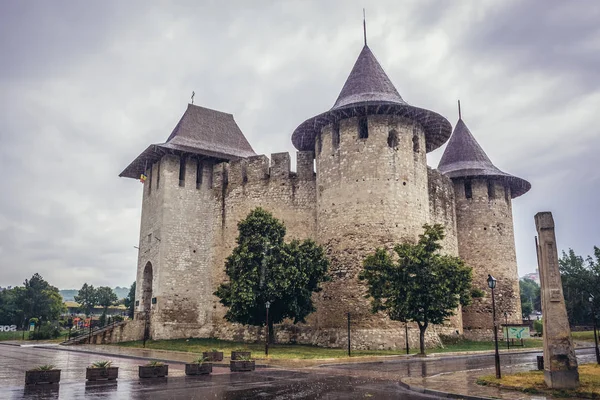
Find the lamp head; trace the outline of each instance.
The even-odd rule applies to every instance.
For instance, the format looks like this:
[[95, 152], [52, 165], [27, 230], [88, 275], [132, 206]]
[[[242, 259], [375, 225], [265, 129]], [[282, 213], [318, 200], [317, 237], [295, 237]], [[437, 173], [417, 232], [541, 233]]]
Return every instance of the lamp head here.
[[265, 304], [266, 309], [269, 309], [271, 304], [270, 301], [267, 301]]
[[487, 281], [489, 288], [494, 289], [496, 286], [497, 281], [496, 280], [494, 277], [489, 274], [488, 275]]

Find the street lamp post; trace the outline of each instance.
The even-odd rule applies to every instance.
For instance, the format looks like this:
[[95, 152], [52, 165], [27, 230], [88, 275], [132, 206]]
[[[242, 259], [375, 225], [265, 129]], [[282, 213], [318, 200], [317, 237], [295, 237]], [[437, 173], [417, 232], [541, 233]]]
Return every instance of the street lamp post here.
[[265, 355], [268, 356], [269, 340], [269, 334], [270, 336], [269, 327], [269, 315], [270, 301], [265, 302], [266, 314], [266, 324], [265, 328], [266, 332], [265, 343]]
[[593, 320], [594, 335], [595, 343], [595, 351], [597, 364], [600, 364], [600, 353], [598, 345], [597, 326], [595, 310], [594, 303], [594, 296], [590, 294], [589, 300], [590, 302], [591, 309]]
[[496, 320], [495, 305], [495, 301], [494, 290], [496, 286], [497, 281], [492, 275], [488, 275], [487, 281], [488, 285], [492, 292], [492, 306], [493, 322], [493, 326], [495, 346], [495, 360], [496, 378], [499, 379], [501, 378], [500, 362], [498, 346], [497, 325]]

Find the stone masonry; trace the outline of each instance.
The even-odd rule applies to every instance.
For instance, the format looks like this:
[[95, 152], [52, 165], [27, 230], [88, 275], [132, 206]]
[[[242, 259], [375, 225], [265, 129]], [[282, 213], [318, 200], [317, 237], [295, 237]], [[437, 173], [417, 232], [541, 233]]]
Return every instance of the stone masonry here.
[[[391, 250], [394, 244], [404, 241], [416, 241], [425, 223], [445, 226], [444, 253], [461, 256], [474, 270], [475, 283], [482, 288], [489, 271], [498, 277], [500, 305], [514, 323], [521, 317], [513, 233], [511, 199], [521, 194], [508, 174], [463, 168], [470, 154], [454, 154], [458, 145], [449, 145], [438, 170], [427, 166], [426, 153], [440, 146], [451, 136], [461, 138], [462, 132], [452, 132], [450, 123], [437, 113], [408, 105], [400, 96], [368, 47], [364, 47], [333, 109], [302, 123], [291, 136], [298, 151], [296, 169], [292, 168], [289, 153], [256, 155], [230, 114], [190, 105], [165, 143], [151, 145], [122, 172], [121, 176], [144, 180], [139, 247], [135, 321], [108, 340], [117, 341], [143, 335], [147, 325], [151, 339], [206, 337], [252, 341], [262, 339], [263, 329], [228, 323], [223, 319], [225, 310], [213, 293], [225, 279], [224, 262], [236, 244], [237, 223], [256, 207], [263, 207], [285, 223], [288, 240], [311, 238], [323, 245], [331, 262], [332, 281], [323, 285], [323, 291], [315, 295], [316, 310], [304, 324], [292, 325], [289, 321], [275, 328], [278, 341], [338, 347], [346, 345], [347, 313], [352, 317], [353, 348], [398, 348], [404, 346], [404, 324], [390, 320], [382, 314], [371, 315], [364, 284], [357, 279], [364, 257], [380, 246]], [[428, 328], [426, 340], [428, 345], [439, 343], [438, 334], [484, 337], [491, 334], [491, 312], [487, 296], [439, 326]], [[414, 348], [418, 342], [418, 329], [409, 323], [409, 341]]]

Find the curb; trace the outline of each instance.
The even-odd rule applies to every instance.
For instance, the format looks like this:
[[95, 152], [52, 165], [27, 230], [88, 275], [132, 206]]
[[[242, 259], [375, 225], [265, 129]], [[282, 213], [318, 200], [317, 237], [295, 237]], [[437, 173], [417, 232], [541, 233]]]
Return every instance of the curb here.
[[399, 381], [400, 386], [407, 390], [414, 392], [419, 393], [436, 396], [440, 398], [458, 399], [469, 400], [495, 400], [494, 398], [477, 396], [457, 394], [453, 393], [434, 390], [424, 388], [424, 387], [412, 385], [407, 384], [401, 381]]

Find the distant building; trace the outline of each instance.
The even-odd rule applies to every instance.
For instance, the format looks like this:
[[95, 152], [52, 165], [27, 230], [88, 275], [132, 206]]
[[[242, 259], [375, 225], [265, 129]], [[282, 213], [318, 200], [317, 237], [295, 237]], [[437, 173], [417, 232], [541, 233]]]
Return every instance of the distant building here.
[[526, 274], [519, 279], [528, 279], [532, 280], [537, 283], [536, 284], [540, 285], [540, 281], [539, 272], [537, 268], [536, 267], [536, 271], [531, 273]]
[[[85, 316], [85, 313], [81, 312], [80, 307], [82, 306], [78, 303], [73, 301], [65, 301], [64, 303], [67, 308], [67, 312], [63, 315], [72, 316]], [[117, 305], [115, 306], [109, 306], [107, 310], [107, 315], [111, 316], [118, 315], [127, 315], [127, 308], [123, 305]], [[98, 316], [102, 315], [103, 311], [103, 307], [95, 306], [92, 312], [92, 316]]]

